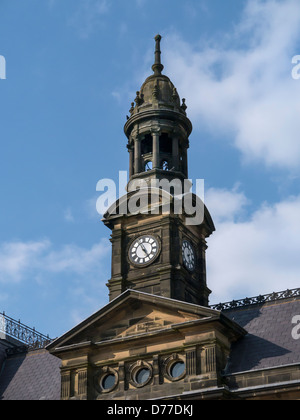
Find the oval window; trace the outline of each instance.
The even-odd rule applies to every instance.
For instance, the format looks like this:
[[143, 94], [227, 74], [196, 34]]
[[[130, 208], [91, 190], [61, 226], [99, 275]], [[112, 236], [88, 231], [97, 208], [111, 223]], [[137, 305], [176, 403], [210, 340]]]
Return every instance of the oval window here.
[[102, 383], [101, 384], [103, 389], [107, 391], [108, 390], [112, 389], [115, 385], [116, 383], [116, 379], [115, 375], [111, 374], [108, 375], [107, 375], [102, 379]]
[[148, 368], [144, 368], [140, 370], [136, 373], [135, 379], [136, 383], [140, 385], [146, 384], [146, 383], [149, 379], [151, 374], [150, 370]]
[[180, 378], [185, 372], [185, 363], [181, 361], [173, 364], [170, 369], [170, 376], [174, 379]]

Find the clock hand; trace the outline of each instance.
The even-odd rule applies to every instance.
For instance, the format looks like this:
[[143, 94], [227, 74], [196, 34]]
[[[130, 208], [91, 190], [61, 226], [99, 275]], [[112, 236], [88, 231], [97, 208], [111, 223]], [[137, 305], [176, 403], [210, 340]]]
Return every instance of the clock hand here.
[[144, 252], [147, 256], [149, 255], [144, 245], [145, 244], [141, 244], [141, 247]]

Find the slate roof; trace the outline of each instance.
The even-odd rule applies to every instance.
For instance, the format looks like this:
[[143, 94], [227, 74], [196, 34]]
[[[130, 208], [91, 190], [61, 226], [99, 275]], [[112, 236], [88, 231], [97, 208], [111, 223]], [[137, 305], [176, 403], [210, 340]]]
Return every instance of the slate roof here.
[[60, 369], [61, 361], [44, 349], [40, 350], [35, 350], [15, 355], [8, 356], [4, 363], [0, 377], [0, 400], [60, 400]]
[[232, 310], [224, 311], [224, 314], [247, 330], [248, 334], [243, 339], [233, 345], [228, 366], [227, 365], [226, 374], [230, 374], [252, 370], [264, 369], [293, 364], [300, 363], [300, 340], [295, 340], [292, 336], [292, 331], [295, 326], [292, 323], [293, 316], [300, 315], [300, 297], [270, 302], [260, 305], [252, 305]]

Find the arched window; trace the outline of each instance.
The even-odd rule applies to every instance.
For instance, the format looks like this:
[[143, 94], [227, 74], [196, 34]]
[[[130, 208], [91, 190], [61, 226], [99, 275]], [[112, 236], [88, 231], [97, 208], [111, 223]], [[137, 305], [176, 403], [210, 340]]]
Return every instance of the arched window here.
[[152, 138], [151, 134], [148, 134], [142, 139], [141, 144], [141, 153], [142, 155], [150, 153], [152, 153]]
[[167, 160], [163, 160], [161, 163], [161, 168], [165, 171], [169, 171], [169, 164]]
[[162, 133], [160, 137], [160, 153], [163, 153], [172, 154], [172, 140], [168, 135], [167, 133]]
[[145, 166], [145, 172], [152, 170], [153, 166], [152, 162], [153, 161], [150, 160], [146, 161]]

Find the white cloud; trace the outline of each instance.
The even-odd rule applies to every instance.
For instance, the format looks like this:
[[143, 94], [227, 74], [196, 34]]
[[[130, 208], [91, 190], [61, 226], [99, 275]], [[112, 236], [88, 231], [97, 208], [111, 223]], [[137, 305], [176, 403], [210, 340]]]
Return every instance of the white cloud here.
[[101, 274], [103, 262], [107, 262], [108, 249], [110, 252], [110, 246], [108, 241], [103, 240], [102, 242], [94, 245], [89, 249], [82, 248], [72, 244], [65, 245], [59, 250], [50, 250], [44, 257], [42, 263], [45, 270], [49, 272], [60, 273], [73, 273], [80, 276], [90, 273], [97, 273], [97, 269]]
[[240, 22], [230, 34], [224, 34], [224, 38], [205, 43], [201, 41], [201, 48], [196, 44], [192, 46], [185, 42], [177, 35], [166, 37], [164, 51], [164, 63], [168, 74], [178, 89], [187, 98], [188, 114], [196, 126], [205, 125], [213, 134], [234, 144], [242, 153], [245, 160], [262, 161], [265, 165], [298, 170], [300, 162], [300, 143], [297, 138], [300, 128], [300, 104], [299, 100], [300, 90], [300, 82], [291, 77], [292, 66], [291, 61], [294, 54], [299, 54], [300, 22], [300, 4], [298, 0], [275, 1], [249, 0]]
[[96, 204], [97, 204], [98, 196], [97, 197], [96, 195], [91, 198], [86, 200], [84, 203], [84, 211], [86, 216], [90, 219], [97, 220], [101, 217], [97, 211]]
[[110, 0], [80, 0], [79, 6], [69, 20], [69, 24], [77, 28], [79, 32], [79, 36], [84, 39], [85, 38], [89, 38], [92, 33], [101, 25], [103, 21], [103, 17], [109, 12], [110, 6]]
[[250, 202], [247, 198], [243, 192], [239, 192], [239, 185], [237, 185], [230, 191], [225, 189], [221, 189], [211, 188], [206, 192], [205, 197], [205, 203], [210, 211], [214, 221], [216, 222], [233, 221], [237, 218], [239, 219], [243, 216], [243, 211]]
[[[289, 198], [281, 202], [273, 204], [264, 204], [245, 221], [225, 219], [221, 217], [216, 224], [216, 231], [208, 241], [209, 248], [207, 252], [208, 270], [208, 286], [212, 289], [211, 303], [216, 303], [273, 292], [300, 287], [300, 260], [299, 256], [300, 242], [300, 224], [299, 220], [300, 208], [300, 196]], [[238, 215], [238, 206], [243, 209], [245, 202], [239, 193], [220, 191], [220, 203], [227, 195], [229, 206]], [[214, 199], [211, 213], [218, 212], [218, 205], [215, 211], [215, 206], [218, 202], [217, 197], [217, 191], [213, 191]]]
[[0, 244], [0, 283], [18, 282], [22, 280], [25, 275], [31, 270], [32, 266], [37, 264], [38, 260], [43, 253], [49, 248], [50, 244], [48, 240], [43, 241], [22, 243], [24, 242], [18, 242], [4, 243]]
[[35, 279], [41, 284], [43, 278], [48, 278], [54, 274], [58, 275], [65, 274], [80, 278], [87, 275], [94, 276], [99, 276], [103, 269], [103, 264], [107, 262], [107, 257], [110, 252], [110, 246], [109, 242], [105, 240], [93, 245], [89, 250], [72, 244], [63, 245], [60, 249], [55, 249], [53, 244], [47, 240], [33, 242], [13, 242], [0, 244], [0, 283], [17, 283], [31, 279]]
[[64, 212], [64, 220], [69, 223], [73, 223], [75, 222], [75, 218], [74, 217], [71, 209], [69, 208], [67, 208]]
[[[48, 316], [53, 318], [57, 317], [58, 329], [55, 334], [65, 328], [69, 328], [106, 304], [108, 300], [108, 292], [106, 284], [110, 274], [109, 258], [111, 253], [111, 245], [109, 241], [104, 239], [88, 248], [82, 247], [72, 244], [67, 244], [61, 247], [57, 247], [48, 240], [25, 242], [17, 241], [0, 244], [0, 282], [1, 290], [0, 303], [12, 306], [12, 302], [18, 307], [23, 305], [25, 287], [27, 304], [37, 307], [43, 307]], [[63, 316], [61, 326], [58, 317]]]

